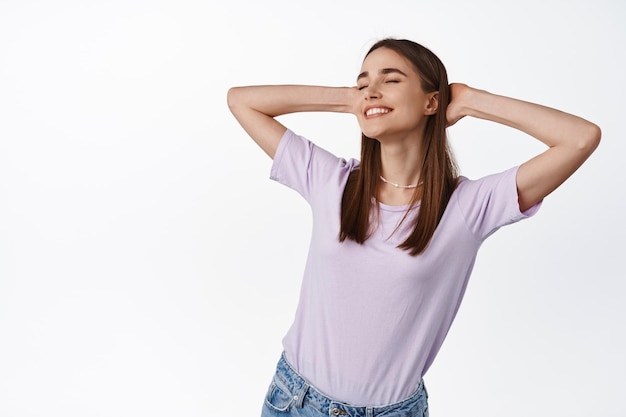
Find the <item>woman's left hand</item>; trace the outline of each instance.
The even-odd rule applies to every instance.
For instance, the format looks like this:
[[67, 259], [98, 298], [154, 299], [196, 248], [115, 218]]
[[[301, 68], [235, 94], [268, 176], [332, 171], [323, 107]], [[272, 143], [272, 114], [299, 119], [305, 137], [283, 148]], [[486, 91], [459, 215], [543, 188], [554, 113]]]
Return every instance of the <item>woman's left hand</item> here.
[[466, 103], [468, 96], [471, 92], [472, 88], [465, 84], [457, 83], [452, 83], [450, 86], [450, 101], [448, 105], [446, 115], [448, 126], [452, 126], [467, 114], [466, 111]]

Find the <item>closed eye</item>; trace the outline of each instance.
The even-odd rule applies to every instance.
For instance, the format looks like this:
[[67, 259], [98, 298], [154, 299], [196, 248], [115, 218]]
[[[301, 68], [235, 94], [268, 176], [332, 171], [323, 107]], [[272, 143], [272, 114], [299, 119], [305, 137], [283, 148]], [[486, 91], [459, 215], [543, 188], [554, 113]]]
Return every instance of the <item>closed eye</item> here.
[[392, 79], [391, 80], [387, 80], [384, 82], [389, 83], [399, 83], [400, 81], [401, 80]]
[[366, 85], [361, 85], [363, 86], [358, 86], [358, 89], [359, 91], [364, 89], [368, 86]]

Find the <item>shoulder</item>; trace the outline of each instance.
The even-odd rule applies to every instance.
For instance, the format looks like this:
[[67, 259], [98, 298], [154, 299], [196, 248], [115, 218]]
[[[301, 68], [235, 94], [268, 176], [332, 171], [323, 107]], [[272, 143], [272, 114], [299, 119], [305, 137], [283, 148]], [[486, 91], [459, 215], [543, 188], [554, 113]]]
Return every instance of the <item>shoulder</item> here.
[[501, 172], [487, 175], [476, 179], [471, 179], [462, 175], [458, 178], [457, 185], [451, 198], [460, 199], [474, 199], [486, 196], [495, 192], [505, 192], [509, 194], [513, 193], [516, 197], [516, 175], [519, 167], [516, 166]]
[[317, 191], [330, 186], [343, 189], [350, 173], [359, 166], [358, 160], [338, 157], [304, 137], [296, 134], [292, 130], [287, 130], [281, 139], [277, 149], [271, 169], [270, 178], [297, 190], [307, 198]]
[[335, 155], [331, 152], [317, 145], [312, 141], [287, 129], [280, 142], [274, 160], [274, 165], [278, 166], [282, 164], [284, 159], [290, 159], [303, 165], [301, 167], [311, 168], [317, 165], [321, 165], [327, 168], [335, 167], [341, 170], [351, 171], [359, 166], [359, 161], [355, 159], [346, 159]]
[[473, 180], [461, 177], [449, 203], [453, 205], [463, 217], [469, 229], [480, 239], [484, 239], [500, 227], [534, 215], [539, 208], [539, 204], [522, 213], [519, 209], [518, 194], [516, 182], [516, 177], [519, 167], [514, 167], [498, 173], [489, 175]]

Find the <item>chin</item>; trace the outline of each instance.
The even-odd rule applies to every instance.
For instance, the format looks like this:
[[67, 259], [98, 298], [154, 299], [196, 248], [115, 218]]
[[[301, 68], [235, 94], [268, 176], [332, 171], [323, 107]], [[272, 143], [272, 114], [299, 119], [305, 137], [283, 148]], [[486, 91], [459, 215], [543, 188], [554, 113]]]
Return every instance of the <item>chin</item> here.
[[362, 133], [367, 137], [373, 139], [379, 140], [378, 138], [382, 136], [384, 136], [384, 131], [377, 130], [371, 129], [361, 129]]
[[379, 126], [374, 126], [366, 122], [364, 123], [359, 123], [359, 126], [363, 135], [364, 135], [369, 138], [376, 139], [380, 136], [384, 134], [385, 129], [381, 129], [381, 127]]

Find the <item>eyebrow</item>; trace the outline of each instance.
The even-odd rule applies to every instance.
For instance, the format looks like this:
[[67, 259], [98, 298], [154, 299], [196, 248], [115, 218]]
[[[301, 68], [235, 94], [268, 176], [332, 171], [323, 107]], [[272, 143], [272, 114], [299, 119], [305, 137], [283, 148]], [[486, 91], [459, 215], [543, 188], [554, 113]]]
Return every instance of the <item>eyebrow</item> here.
[[[396, 73], [404, 76], [407, 77], [407, 75], [402, 71], [396, 68], [384, 68], [379, 71], [379, 74], [384, 75], [392, 73]], [[365, 71], [358, 75], [357, 80], [357, 81], [361, 79], [369, 76], [369, 71]]]

